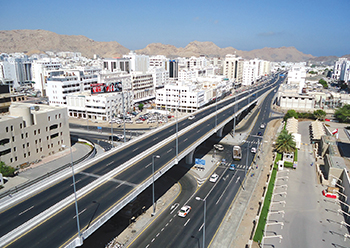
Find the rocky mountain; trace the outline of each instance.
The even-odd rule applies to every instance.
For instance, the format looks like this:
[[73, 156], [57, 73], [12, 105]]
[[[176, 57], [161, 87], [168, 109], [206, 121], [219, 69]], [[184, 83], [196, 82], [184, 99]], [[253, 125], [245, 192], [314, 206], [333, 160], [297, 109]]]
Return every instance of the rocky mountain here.
[[30, 54], [41, 52], [50, 51], [57, 52], [62, 51], [81, 52], [83, 56], [89, 57], [91, 58], [95, 54], [106, 57], [116, 57], [124, 54], [128, 54], [129, 50], [115, 41], [109, 42], [98, 42], [81, 35], [61, 35], [45, 30], [12, 30], [6, 31], [2, 30], [0, 33], [0, 53], [3, 52], [7, 53], [22, 52]]
[[[0, 53], [6, 53], [23, 52], [29, 54], [51, 51], [56, 52], [63, 51], [80, 52], [84, 56], [91, 58], [95, 54], [106, 58], [115, 57], [119, 57], [124, 54], [128, 54], [130, 50], [115, 41], [109, 42], [98, 42], [81, 35], [61, 35], [45, 30], [0, 30]], [[318, 60], [317, 58], [309, 54], [305, 54], [299, 51], [295, 47], [265, 48], [248, 51], [244, 51], [238, 50], [232, 47], [221, 48], [212, 42], [206, 42], [194, 41], [189, 43], [186, 47], [182, 47], [178, 48], [172, 45], [167, 45], [159, 43], [151, 43], [144, 48], [134, 51], [137, 53], [151, 55], [164, 55], [170, 57], [178, 57], [176, 56], [186, 57], [203, 55], [224, 57], [227, 54], [235, 54], [247, 59], [258, 58], [273, 61], [284, 61], [297, 62], [301, 61]]]

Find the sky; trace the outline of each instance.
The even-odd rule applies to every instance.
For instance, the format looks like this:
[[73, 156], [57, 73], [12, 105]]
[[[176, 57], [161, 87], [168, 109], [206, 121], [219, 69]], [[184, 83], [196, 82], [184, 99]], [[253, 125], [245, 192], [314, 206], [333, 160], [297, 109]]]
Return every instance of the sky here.
[[339, 56], [350, 54], [350, 0], [302, 0], [200, 0], [178, 0], [174, 1], [160, 0], [149, 1], [145, 0], [83, 0], [61, 0], [55, 1], [33, 0], [29, 1], [19, 0], [14, 1], [0, 0], [0, 30], [29, 29], [41, 29], [67, 35], [82, 35], [97, 41], [116, 41], [128, 49], [135, 50], [144, 48], [151, 43], [160, 43], [173, 45], [177, 47], [184, 47], [193, 41], [211, 41], [221, 48], [230, 47], [246, 51], [268, 47], [293, 46], [303, 53], [315, 56]]

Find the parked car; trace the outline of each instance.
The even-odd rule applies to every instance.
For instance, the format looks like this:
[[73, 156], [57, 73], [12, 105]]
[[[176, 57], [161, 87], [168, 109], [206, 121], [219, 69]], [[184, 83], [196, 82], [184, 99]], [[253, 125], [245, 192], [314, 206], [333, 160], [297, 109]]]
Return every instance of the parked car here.
[[251, 150], [252, 153], [256, 153], [256, 151], [257, 151], [255, 147], [252, 147]]
[[183, 206], [178, 213], [178, 216], [182, 217], [186, 217], [190, 211], [191, 209], [191, 207], [187, 205], [185, 206]]
[[215, 183], [219, 177], [219, 175], [215, 173], [213, 174], [212, 174], [209, 180], [211, 182]]
[[143, 122], [144, 121], [139, 119], [134, 122], [137, 124], [142, 124]]

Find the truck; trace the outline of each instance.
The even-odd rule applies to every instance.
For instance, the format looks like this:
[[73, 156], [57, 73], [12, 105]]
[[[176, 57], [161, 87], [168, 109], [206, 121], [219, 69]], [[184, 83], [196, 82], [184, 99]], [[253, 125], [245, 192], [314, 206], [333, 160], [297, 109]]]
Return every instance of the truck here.
[[234, 146], [233, 149], [233, 159], [236, 160], [241, 160], [242, 156], [241, 147], [239, 146]]

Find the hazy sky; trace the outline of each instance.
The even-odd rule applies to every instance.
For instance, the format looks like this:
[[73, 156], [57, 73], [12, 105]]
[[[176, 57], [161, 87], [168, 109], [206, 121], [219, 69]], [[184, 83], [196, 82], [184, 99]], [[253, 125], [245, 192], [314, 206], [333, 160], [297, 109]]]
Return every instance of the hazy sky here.
[[293, 46], [304, 53], [316, 56], [325, 56], [332, 55], [341, 56], [350, 53], [350, 0], [315, 0], [205, 0], [197, 1], [185, 0], [169, 1], [165, 0], [145, 1], [125, 0], [121, 1], [111, 0], [78, 0], [68, 1], [64, 0], [52, 1], [33, 0], [29, 1], [20, 0], [16, 1], [0, 0], [0, 30], [25, 29], [45, 29], [59, 34], [76, 35], [83, 35], [97, 41], [115, 41], [132, 50], [141, 49], [150, 43], [158, 43], [169, 44], [179, 47], [184, 47], [192, 41], [211, 41], [222, 48], [230, 46], [240, 50], [250, 50], [270, 47]]

